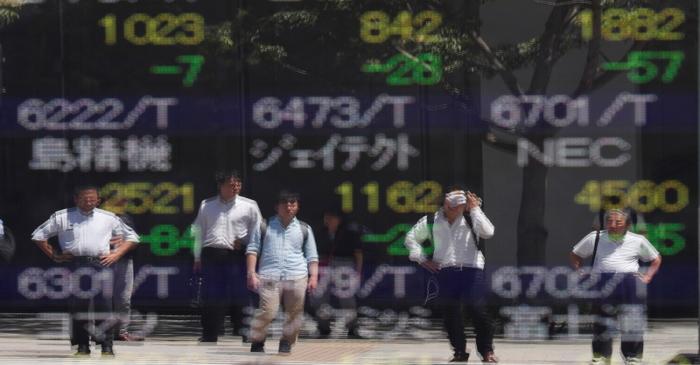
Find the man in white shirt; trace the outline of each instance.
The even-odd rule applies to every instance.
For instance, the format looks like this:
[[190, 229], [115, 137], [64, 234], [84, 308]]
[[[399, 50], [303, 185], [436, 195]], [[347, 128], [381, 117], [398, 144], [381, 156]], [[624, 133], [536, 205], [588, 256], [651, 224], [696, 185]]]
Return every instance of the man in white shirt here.
[[[217, 172], [216, 178], [219, 194], [202, 202], [193, 226], [195, 241], [193, 252], [194, 256], [193, 272], [201, 272], [203, 278], [202, 305], [202, 335], [200, 342], [217, 342], [219, 331], [223, 323], [226, 311], [232, 303], [246, 304], [249, 297], [246, 287], [245, 268], [245, 248], [252, 234], [262, 220], [257, 202], [239, 195], [242, 186], [241, 177], [236, 170]], [[242, 313], [242, 308], [237, 311]]]
[[[112, 213], [96, 208], [100, 201], [97, 188], [90, 186], [76, 188], [74, 199], [76, 207], [57, 211], [32, 233], [32, 239], [49, 258], [58, 263], [70, 262], [75, 272], [89, 272], [99, 276], [109, 267], [119, 261], [139, 240], [138, 235], [120, 219]], [[77, 356], [86, 356], [90, 355], [88, 326], [89, 310], [92, 300], [96, 316], [95, 326], [104, 330], [94, 336], [102, 343], [102, 356], [114, 356], [112, 345], [113, 335], [112, 327], [115, 322], [112, 318], [112, 305], [111, 290], [104, 289], [87, 298], [77, 296], [73, 298], [72, 327], [73, 331], [72, 338], [78, 345]], [[114, 237], [122, 237], [125, 243], [110, 252], [110, 240]], [[56, 251], [47, 239], [58, 236], [60, 251]], [[106, 273], [110, 280], [112, 273]], [[107, 317], [109, 322], [102, 324]]]
[[[645, 311], [645, 285], [651, 282], [661, 263], [661, 255], [645, 237], [628, 231], [631, 223], [629, 215], [622, 210], [614, 209], [606, 212], [604, 219], [606, 227], [605, 231], [595, 231], [590, 233], [574, 246], [570, 256], [572, 266], [577, 270], [582, 269], [584, 259], [592, 256], [593, 263], [591, 273], [594, 277], [588, 280], [596, 280], [596, 289], [600, 296], [594, 300], [594, 311], [596, 316], [592, 346], [593, 350], [593, 359], [591, 363], [596, 365], [609, 364], [612, 351], [612, 332], [615, 316], [619, 317], [621, 337], [621, 350], [626, 364], [641, 364], [643, 349], [643, 333], [646, 322]], [[639, 260], [650, 262], [650, 266], [644, 273], [640, 272]]]
[[[437, 303], [443, 308], [444, 323], [454, 354], [452, 362], [467, 362], [469, 355], [466, 351], [466, 342], [462, 314], [462, 306], [466, 306], [475, 324], [477, 349], [485, 363], [494, 363], [498, 361], [494, 353], [493, 342], [493, 324], [485, 308], [484, 264], [485, 258], [478, 242], [479, 238], [491, 238], [494, 233], [494, 226], [480, 208], [481, 199], [474, 194], [458, 186], [451, 186], [447, 191], [442, 208], [434, 214], [434, 220], [427, 216], [421, 218], [406, 235], [405, 244], [409, 251], [409, 259], [416, 262], [436, 276], [438, 285]], [[423, 252], [420, 243], [429, 239], [433, 240], [434, 252], [432, 259], [426, 258]], [[464, 215], [466, 210], [469, 214], [471, 226]]]

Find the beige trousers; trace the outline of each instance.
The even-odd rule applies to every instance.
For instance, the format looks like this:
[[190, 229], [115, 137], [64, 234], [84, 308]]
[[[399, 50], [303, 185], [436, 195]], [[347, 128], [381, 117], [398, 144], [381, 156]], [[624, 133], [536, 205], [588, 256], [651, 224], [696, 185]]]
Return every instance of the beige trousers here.
[[303, 316], [304, 302], [308, 278], [301, 278], [303, 279], [279, 281], [261, 279], [259, 291], [260, 302], [251, 325], [251, 333], [250, 338], [252, 342], [264, 342], [267, 335], [267, 331], [270, 324], [276, 317], [281, 300], [285, 313], [285, 317], [281, 340], [287, 340], [291, 345], [295, 343], [303, 323]]

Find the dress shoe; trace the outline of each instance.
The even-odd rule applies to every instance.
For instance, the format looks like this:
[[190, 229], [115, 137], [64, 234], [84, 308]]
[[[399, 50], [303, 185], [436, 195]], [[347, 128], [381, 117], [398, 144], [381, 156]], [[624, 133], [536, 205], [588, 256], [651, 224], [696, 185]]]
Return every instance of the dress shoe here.
[[498, 363], [498, 359], [492, 351], [488, 351], [483, 357], [482, 362], [487, 363]]
[[254, 352], [263, 353], [265, 352], [264, 347], [264, 342], [252, 342], [250, 352]]
[[78, 344], [78, 348], [76, 353], [73, 355], [78, 356], [90, 356], [90, 352], [91, 354], [90, 348], [88, 344]]
[[469, 353], [458, 351], [456, 353], [455, 351], [453, 358], [448, 362], [468, 362], [469, 357]]
[[291, 345], [288, 341], [284, 340], [280, 340], [279, 344], [278, 353], [280, 355], [291, 355]]
[[104, 356], [115, 356], [115, 354], [111, 345], [102, 345], [101, 355]]

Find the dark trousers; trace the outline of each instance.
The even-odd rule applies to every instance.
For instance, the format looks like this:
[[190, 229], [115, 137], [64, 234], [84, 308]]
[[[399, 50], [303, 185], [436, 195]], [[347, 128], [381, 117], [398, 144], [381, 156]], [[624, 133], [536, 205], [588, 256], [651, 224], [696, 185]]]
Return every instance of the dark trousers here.
[[601, 295], [593, 304], [593, 311], [595, 315], [594, 330], [592, 345], [594, 356], [603, 356], [609, 358], [612, 354], [612, 345], [615, 328], [619, 327], [621, 338], [621, 351], [624, 357], [641, 357], [643, 353], [643, 336], [646, 325], [645, 304], [644, 295], [638, 291], [638, 286], [644, 285], [633, 273], [603, 273], [595, 288], [600, 291]]
[[455, 352], [466, 352], [466, 337], [464, 331], [463, 311], [465, 307], [475, 327], [477, 351], [483, 356], [489, 352], [493, 351], [493, 323], [486, 309], [485, 300], [484, 272], [480, 269], [466, 268], [443, 268], [437, 275], [439, 290], [436, 303], [443, 312], [444, 324], [451, 346]]
[[[360, 275], [356, 272], [355, 259], [348, 257], [335, 257], [328, 266], [319, 269], [319, 283], [322, 280], [328, 280], [329, 285], [322, 291], [319, 289], [307, 296], [310, 313], [317, 321], [317, 326], [320, 336], [326, 336], [330, 335], [333, 321], [336, 313], [335, 308], [339, 309], [345, 322], [345, 327], [348, 331], [348, 335], [359, 335], [359, 330], [357, 314], [357, 301], [356, 294], [359, 287]], [[357, 287], [351, 290], [333, 293], [333, 288], [339, 286], [346, 286], [353, 281], [357, 282]]]
[[[224, 319], [227, 311], [234, 311], [239, 314], [240, 319], [243, 306], [247, 305], [250, 296], [245, 288], [246, 282], [244, 259], [241, 252], [235, 252], [231, 250], [205, 247], [202, 251], [201, 258], [203, 284], [202, 289], [202, 311], [201, 320], [203, 332], [202, 336], [204, 341], [217, 341], [220, 329], [223, 325]], [[239, 307], [232, 309], [231, 305]]]
[[[98, 257], [75, 257], [72, 263], [73, 272], [83, 271], [85, 275], [80, 275], [81, 280], [71, 284], [79, 286], [80, 290], [72, 289], [74, 294], [71, 299], [72, 343], [80, 345], [89, 345], [90, 338], [89, 325], [91, 316], [95, 317], [95, 331], [92, 336], [104, 346], [112, 346], [113, 340], [113, 328], [116, 323], [112, 310], [112, 304], [111, 269], [100, 266]], [[103, 284], [94, 285], [98, 282]]]

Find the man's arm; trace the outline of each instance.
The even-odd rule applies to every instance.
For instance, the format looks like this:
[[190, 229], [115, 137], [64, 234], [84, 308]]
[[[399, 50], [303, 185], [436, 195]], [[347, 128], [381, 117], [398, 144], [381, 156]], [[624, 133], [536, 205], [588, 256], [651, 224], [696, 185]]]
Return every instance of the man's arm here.
[[128, 252], [136, 248], [140, 238], [131, 225], [127, 224], [121, 217], [118, 217], [113, 230], [113, 237], [109, 244], [113, 244], [114, 248], [107, 254], [100, 256], [100, 263], [106, 267], [110, 266], [118, 261]]
[[257, 260], [257, 253], [253, 252], [248, 252], [246, 255], [247, 279], [247, 286], [249, 290], [254, 291], [258, 291], [259, 287], [259, 279], [256, 272]]
[[53, 247], [49, 244], [48, 239], [57, 235], [59, 230], [59, 225], [57, 221], [56, 214], [54, 214], [32, 233], [32, 239], [44, 254], [52, 260], [56, 262], [66, 262], [71, 260], [73, 256], [71, 254], [65, 253], [57, 254]]
[[72, 260], [73, 256], [70, 254], [65, 253], [57, 254], [53, 247], [49, 244], [48, 240], [33, 240], [44, 254], [50, 259], [57, 263], [66, 262]]
[[204, 236], [205, 232], [203, 230], [205, 229], [204, 224], [204, 212], [205, 200], [203, 200], [200, 205], [200, 208], [194, 222], [191, 226], [191, 230], [194, 238], [192, 250], [193, 256], [193, 272], [198, 274], [201, 270], [201, 254]]
[[308, 291], [312, 291], [316, 289], [318, 281], [318, 261], [313, 261], [308, 263], [309, 276], [309, 280], [307, 285], [307, 289]]
[[661, 260], [661, 255], [658, 255], [655, 259], [651, 261], [651, 263], [649, 267], [644, 274], [640, 273], [638, 273], [640, 280], [646, 284], [650, 283], [660, 267], [662, 259]]
[[353, 253], [355, 264], [355, 269], [358, 275], [362, 275], [363, 261], [363, 252], [361, 249], [357, 249], [353, 251]]
[[584, 259], [572, 252], [569, 255], [571, 266], [577, 271], [582, 267]]
[[480, 208], [481, 200], [477, 195], [471, 192], [467, 192], [467, 209], [472, 220], [473, 228], [476, 233], [480, 238], [487, 239], [493, 237], [495, 231], [495, 227], [485, 214]]
[[424, 268], [432, 273], [437, 273], [439, 270], [439, 265], [432, 260], [429, 260], [424, 256], [422, 248], [419, 242], [425, 241], [429, 236], [429, 229], [427, 221], [427, 216], [423, 216], [409, 231], [405, 237], [404, 245], [409, 251], [409, 259], [420, 264]]
[[319, 258], [314, 234], [310, 226], [308, 232], [308, 237], [306, 238], [306, 242], [303, 246], [303, 255], [307, 261], [308, 268], [309, 274], [309, 278], [307, 286], [307, 290], [311, 291], [316, 289], [318, 280], [318, 262]]
[[102, 255], [100, 257], [100, 262], [103, 266], [108, 267], [117, 262], [128, 252], [133, 249], [137, 248], [137, 243], [132, 241], [122, 241], [120, 244], [115, 246], [115, 249], [108, 254]]

